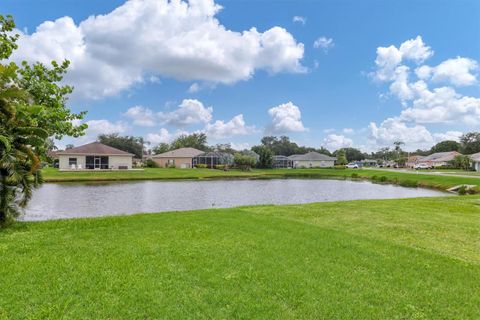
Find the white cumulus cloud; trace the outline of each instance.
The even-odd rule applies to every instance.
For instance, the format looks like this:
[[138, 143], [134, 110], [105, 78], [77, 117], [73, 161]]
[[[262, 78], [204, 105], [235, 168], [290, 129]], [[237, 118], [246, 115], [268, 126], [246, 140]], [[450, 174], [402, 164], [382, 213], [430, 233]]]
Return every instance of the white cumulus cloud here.
[[226, 138], [234, 136], [248, 135], [255, 132], [255, 127], [247, 126], [244, 119], [242, 113], [234, 117], [230, 120], [226, 122], [222, 120], [217, 120], [212, 123], [208, 123], [205, 128], [205, 132], [209, 138], [218, 139]]
[[334, 47], [334, 42], [332, 38], [328, 38], [324, 36], [317, 38], [314, 42], [313, 46], [315, 47], [313, 48], [320, 48], [324, 50], [326, 52], [332, 48]]
[[342, 135], [332, 134], [330, 134], [324, 138], [323, 143], [323, 144], [328, 150], [333, 151], [343, 148], [353, 147], [353, 140]]
[[205, 124], [209, 122], [212, 118], [213, 107], [205, 107], [201, 101], [194, 99], [184, 99], [179, 106], [177, 110], [170, 112], [160, 112], [158, 115], [161, 121], [165, 124], [173, 126], [182, 127], [195, 124]]
[[305, 17], [301, 16], [294, 16], [292, 19], [293, 22], [295, 23], [299, 23], [303, 25], [307, 24], [306, 23], [306, 19], [307, 20]]
[[211, 0], [169, 1], [165, 0], [129, 0], [108, 14], [91, 16], [77, 25], [69, 16], [41, 23], [31, 35], [20, 31], [19, 48], [11, 58], [17, 61], [24, 60], [48, 63], [52, 60], [71, 60], [71, 68], [65, 79], [66, 83], [74, 85], [76, 94], [86, 98], [99, 98], [116, 94], [152, 77], [166, 77], [188, 81], [203, 81], [215, 83], [232, 83], [243, 80], [248, 80], [257, 70], [262, 69], [271, 73], [286, 72], [306, 72], [301, 63], [304, 53], [304, 47], [286, 29], [276, 26], [262, 32], [254, 28], [242, 31], [229, 30], [218, 21], [215, 16], [222, 8]]
[[301, 112], [299, 108], [291, 102], [287, 102], [289, 103], [281, 104], [268, 110], [268, 114], [270, 115], [271, 119], [271, 124], [267, 125], [266, 131], [273, 134], [279, 134], [293, 132], [302, 132], [307, 131], [302, 122], [301, 117]]
[[127, 117], [133, 120], [133, 124], [135, 125], [147, 127], [151, 127], [156, 125], [156, 117], [154, 112], [148, 108], [141, 106], [135, 106], [130, 108], [123, 114]]

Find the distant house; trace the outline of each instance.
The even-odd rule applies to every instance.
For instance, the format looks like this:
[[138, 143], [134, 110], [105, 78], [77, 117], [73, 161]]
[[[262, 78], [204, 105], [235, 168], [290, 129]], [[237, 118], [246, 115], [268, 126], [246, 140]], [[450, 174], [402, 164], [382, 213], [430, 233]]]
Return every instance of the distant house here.
[[472, 161], [473, 168], [478, 172], [480, 172], [480, 152], [475, 154], [470, 155], [470, 157]]
[[287, 157], [282, 155], [277, 155], [273, 157], [273, 168], [277, 168], [275, 169], [282, 168], [292, 168], [293, 166], [293, 161]]
[[160, 167], [167, 167], [188, 168], [192, 168], [193, 162], [193, 158], [205, 152], [194, 148], [182, 148], [174, 150], [170, 151], [160, 154], [152, 156], [152, 160], [156, 162]]
[[192, 162], [193, 166], [199, 165], [205, 165], [210, 168], [212, 168], [216, 166], [217, 165], [233, 165], [234, 161], [234, 157], [232, 154], [223, 152], [208, 152], [200, 154], [194, 157], [193, 156]]
[[377, 160], [371, 159], [365, 159], [360, 161], [360, 166], [363, 167], [376, 167], [378, 163], [377, 164]]
[[455, 151], [450, 151], [452, 152], [440, 152], [429, 155], [418, 160], [418, 164], [425, 164], [431, 167], [438, 167], [447, 166], [449, 163], [449, 161], [453, 160], [456, 156], [461, 155], [460, 153]]
[[132, 169], [132, 164], [133, 154], [108, 146], [98, 142], [94, 142], [88, 144], [57, 152], [59, 163], [59, 170], [81, 170], [86, 169], [88, 170], [101, 169], [105, 170], [110, 169]]
[[423, 159], [425, 157], [416, 155], [414, 156], [410, 156], [408, 157], [406, 162], [405, 165], [407, 168], [414, 168], [419, 162], [419, 161]]
[[332, 157], [316, 152], [308, 152], [307, 154], [299, 155], [292, 155], [288, 157], [292, 162], [294, 168], [303, 168], [324, 167], [333, 167], [335, 164], [336, 158]]

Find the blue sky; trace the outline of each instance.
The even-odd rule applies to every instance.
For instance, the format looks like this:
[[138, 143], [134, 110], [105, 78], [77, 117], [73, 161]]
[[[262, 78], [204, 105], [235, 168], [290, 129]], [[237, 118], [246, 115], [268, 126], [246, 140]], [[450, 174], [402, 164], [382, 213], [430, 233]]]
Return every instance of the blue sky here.
[[480, 53], [480, 1], [224, 1], [196, 0], [188, 3], [146, 0], [128, 1], [30, 1], [16, 0], [1, 3], [1, 12], [13, 14], [22, 36], [19, 49], [12, 60], [47, 61], [67, 58], [72, 61], [72, 69], [65, 81], [77, 87], [69, 105], [76, 111], [88, 110], [86, 121], [90, 126], [87, 136], [76, 140], [66, 139], [58, 144], [90, 142], [98, 133], [118, 131], [123, 134], [142, 135], [153, 143], [169, 141], [182, 132], [206, 131], [211, 143], [231, 142], [238, 148], [255, 145], [264, 134], [288, 135], [298, 143], [316, 147], [325, 146], [331, 150], [351, 146], [371, 151], [399, 140], [404, 141], [407, 149], [426, 148], [443, 139], [457, 139], [462, 132], [480, 130], [480, 88], [478, 80]]

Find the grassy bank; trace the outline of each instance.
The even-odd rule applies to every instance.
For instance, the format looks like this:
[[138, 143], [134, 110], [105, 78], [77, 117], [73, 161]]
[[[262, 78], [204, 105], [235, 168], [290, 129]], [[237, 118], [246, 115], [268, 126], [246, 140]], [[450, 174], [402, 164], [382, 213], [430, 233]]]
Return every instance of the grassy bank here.
[[475, 185], [480, 189], [480, 179], [450, 176], [440, 176], [417, 173], [410, 173], [379, 170], [364, 170], [346, 169], [342, 170], [330, 169], [289, 169], [261, 170], [257, 169], [247, 172], [236, 170], [227, 171], [204, 169], [171, 169], [149, 168], [137, 171], [88, 172], [63, 172], [50, 168], [43, 170], [44, 179], [48, 182], [77, 181], [104, 181], [127, 180], [182, 179], [258, 178], [275, 178], [298, 177], [321, 178], [338, 178], [342, 179], [355, 177], [357, 178], [374, 180], [380, 182], [401, 184], [407, 186], [421, 186], [445, 190], [456, 185], [465, 184]]
[[288, 206], [262, 206], [175, 213], [15, 224], [11, 229], [0, 230], [0, 318], [25, 319], [65, 318], [74, 319], [187, 319], [224, 318], [263, 319], [477, 319], [480, 312], [480, 247], [480, 196], [465, 197], [344, 202]]

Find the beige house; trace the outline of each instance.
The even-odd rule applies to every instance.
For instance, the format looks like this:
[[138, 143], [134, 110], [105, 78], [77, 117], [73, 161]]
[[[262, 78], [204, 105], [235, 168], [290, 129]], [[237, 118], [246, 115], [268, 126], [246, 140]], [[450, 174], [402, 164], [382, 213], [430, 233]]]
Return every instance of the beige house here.
[[480, 172], [480, 152], [475, 154], [470, 155], [470, 157], [472, 161], [473, 168], [478, 172]]
[[59, 163], [59, 170], [100, 170], [123, 169], [132, 169], [132, 160], [134, 155], [130, 153], [102, 144], [98, 142], [94, 142], [92, 143], [57, 152]]
[[450, 151], [452, 152], [442, 152], [434, 153], [428, 156], [422, 158], [418, 160], [419, 165], [420, 164], [425, 164], [429, 166], [430, 167], [438, 167], [447, 166], [451, 160], [453, 160], [456, 156], [461, 155], [461, 153], [454, 151]]
[[301, 155], [292, 155], [288, 157], [292, 162], [294, 168], [312, 168], [319, 167], [323, 168], [330, 167], [334, 167], [336, 159], [335, 157], [330, 157], [326, 155], [316, 152], [308, 152], [307, 154]]
[[194, 148], [181, 148], [174, 150], [170, 151], [160, 154], [152, 156], [152, 160], [156, 162], [160, 167], [166, 167], [187, 168], [192, 168], [192, 159], [197, 156], [205, 152]]

